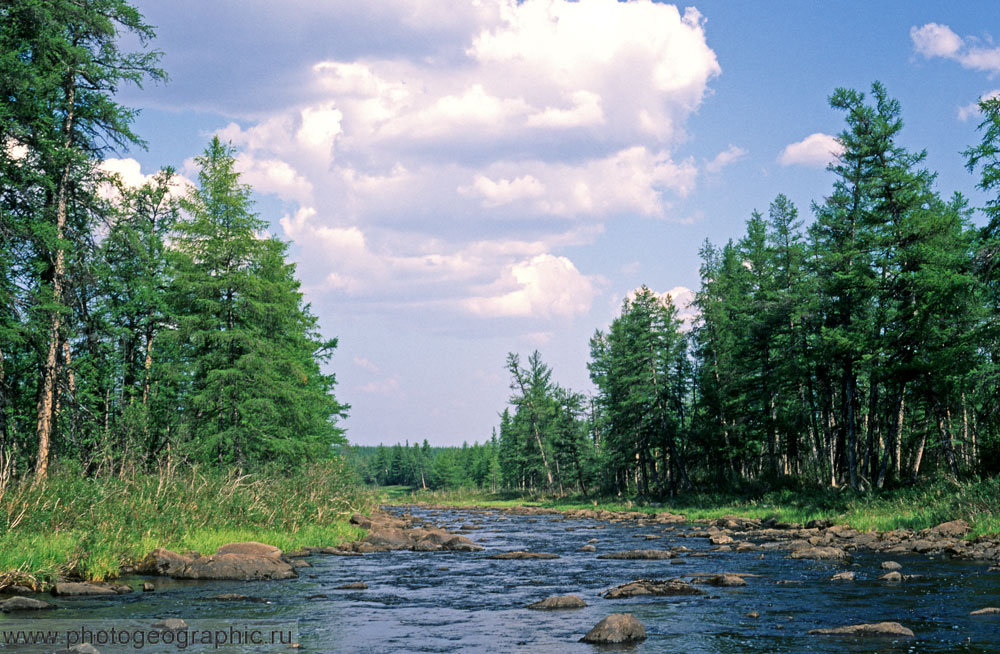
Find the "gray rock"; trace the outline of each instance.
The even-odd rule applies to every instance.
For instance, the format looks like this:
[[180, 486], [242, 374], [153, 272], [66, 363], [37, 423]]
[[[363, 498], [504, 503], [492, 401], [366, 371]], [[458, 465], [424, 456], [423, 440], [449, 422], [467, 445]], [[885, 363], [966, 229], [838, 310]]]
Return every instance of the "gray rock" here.
[[896, 622], [883, 622], [879, 623], [850, 625], [834, 628], [816, 629], [808, 631], [808, 634], [821, 635], [842, 635], [872, 637], [898, 637], [913, 638], [914, 634], [911, 630]]
[[577, 549], [579, 550], [577, 551], [588, 552], [594, 552], [596, 551], [596, 547], [592, 545], [586, 544]]
[[78, 644], [65, 649], [55, 650], [52, 654], [100, 654], [100, 651], [92, 645], [88, 643], [84, 643], [82, 644]]
[[148, 554], [135, 568], [136, 573], [142, 575], [152, 575], [156, 576], [171, 575], [179, 570], [191, 562], [193, 558], [162, 548], [157, 548]]
[[832, 560], [844, 560], [849, 558], [848, 553], [842, 549], [831, 547], [806, 547], [808, 548], [799, 549], [791, 553], [790, 558], [795, 559]]
[[960, 519], [940, 524], [927, 530], [927, 533], [933, 536], [952, 538], [962, 538], [971, 530], [971, 526], [964, 520]]
[[133, 592], [132, 588], [125, 584], [115, 584], [104, 582], [60, 582], [53, 585], [52, 594], [59, 596], [79, 596], [102, 595], [110, 595], [123, 594]]
[[527, 605], [526, 608], [536, 610], [554, 610], [583, 608], [587, 606], [583, 599], [574, 595], [563, 595], [559, 596], [553, 596], [549, 597], [544, 600]]
[[660, 560], [673, 558], [674, 554], [671, 551], [658, 549], [645, 549], [641, 550], [632, 550], [614, 553], [603, 554], [596, 557], [599, 559], [631, 560]]
[[39, 610], [54, 609], [54, 605], [37, 599], [25, 597], [14, 597], [4, 601], [0, 601], [0, 611], [6, 613], [16, 611]]
[[276, 580], [294, 578], [298, 576], [294, 569], [290, 564], [275, 556], [265, 555], [264, 556], [236, 553], [219, 553], [193, 560], [171, 576], [181, 579], [230, 580], [256, 581], [261, 580]]
[[892, 571], [900, 570], [903, 567], [898, 562], [890, 560], [881, 562], [881, 568], [885, 570]]
[[173, 632], [187, 630], [188, 626], [184, 620], [179, 618], [167, 618], [153, 624], [152, 627], [155, 630]]
[[505, 552], [491, 555], [484, 558], [491, 559], [509, 560], [516, 559], [555, 559], [560, 558], [558, 554], [539, 552], [514, 551], [510, 552]]
[[606, 599], [621, 599], [639, 596], [673, 596], [702, 595], [704, 592], [679, 579], [663, 580], [639, 579], [610, 589], [602, 596]]
[[747, 582], [741, 576], [733, 574], [720, 574], [708, 578], [705, 582], [706, 584], [718, 587], [733, 587], [746, 586]]
[[877, 578], [879, 579], [877, 580], [892, 583], [896, 583], [903, 582], [904, 578], [902, 574], [896, 571], [891, 571]]
[[970, 612], [971, 616], [998, 615], [1000, 615], [1000, 608], [996, 607], [988, 607], [980, 609]]
[[835, 574], [831, 577], [831, 581], [856, 581], [856, 573], [852, 571], [843, 571]]
[[142, 590], [145, 592], [151, 592], [155, 591], [155, 585], [149, 582], [144, 582], [142, 585]]
[[607, 643], [612, 644], [638, 642], [646, 639], [646, 634], [643, 626], [634, 615], [627, 613], [618, 613], [610, 615], [599, 622], [581, 639], [582, 642], [595, 643]]

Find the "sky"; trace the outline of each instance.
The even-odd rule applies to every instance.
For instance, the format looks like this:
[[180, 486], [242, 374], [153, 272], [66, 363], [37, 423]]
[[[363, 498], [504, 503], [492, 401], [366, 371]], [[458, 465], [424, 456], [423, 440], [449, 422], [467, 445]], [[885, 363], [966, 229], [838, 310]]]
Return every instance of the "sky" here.
[[242, 180], [254, 188], [255, 207], [274, 235], [288, 242], [305, 295], [326, 336], [340, 339], [330, 370], [337, 375], [336, 397], [352, 406], [344, 425], [353, 444], [415, 442], [449, 445], [487, 441], [510, 394], [505, 354], [539, 351], [559, 384], [588, 393], [589, 337], [612, 322], [627, 295], [642, 284], [673, 299], [684, 316], [699, 281], [699, 249], [706, 239], [718, 245], [742, 236], [745, 221], [783, 192], [795, 203], [806, 224], [834, 181], [826, 166], [836, 155], [844, 117], [827, 104], [837, 86], [867, 91], [876, 79], [902, 104], [902, 145], [924, 150], [943, 196], [960, 190], [978, 207], [984, 202], [960, 152], [978, 141], [976, 99], [1000, 92], [1000, 13], [992, 0], [810, 3], [784, 0], [763, 3], [710, 0], [688, 6], [638, 0], [454, 0], [285, 0], [139, 0], [136, 5], [155, 29], [169, 83], [119, 90], [118, 101], [141, 110], [134, 127], [149, 147], [114, 154], [105, 164], [133, 183], [169, 164], [186, 180], [196, 180], [195, 158], [216, 134], [236, 147]]

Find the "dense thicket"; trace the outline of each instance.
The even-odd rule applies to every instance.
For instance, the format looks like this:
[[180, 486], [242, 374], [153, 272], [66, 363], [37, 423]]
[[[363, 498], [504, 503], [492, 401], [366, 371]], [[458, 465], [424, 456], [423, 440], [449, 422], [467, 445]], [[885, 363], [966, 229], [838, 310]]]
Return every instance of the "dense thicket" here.
[[699, 318], [685, 331], [670, 298], [658, 296], [644, 286], [628, 298], [608, 330], [592, 337], [589, 370], [597, 392], [588, 400], [554, 384], [537, 351], [524, 369], [512, 353], [506, 362], [514, 393], [502, 414], [496, 440], [500, 484], [503, 488], [657, 495], [747, 481], [770, 483], [783, 479], [816, 485], [882, 488], [943, 476], [956, 479], [1000, 473], [1000, 108], [1000, 100], [982, 102], [982, 143], [965, 151], [969, 170], [981, 174], [980, 188], [988, 193], [985, 228], [972, 228], [972, 211], [961, 194], [945, 200], [935, 188], [935, 174], [925, 168], [925, 155], [900, 146], [900, 107], [877, 82], [869, 95], [841, 88], [830, 97], [831, 106], [844, 114], [846, 124], [838, 139], [844, 151], [829, 169], [836, 177], [829, 196], [812, 206], [813, 220], [806, 229], [790, 199], [779, 194], [766, 213], [752, 212], [744, 236], [720, 246], [706, 242], [701, 251], [701, 286], [694, 299]]
[[[122, 0], [17, 0], [0, 4], [0, 472], [45, 476], [52, 458], [79, 459], [89, 470], [152, 463], [168, 455], [242, 467], [274, 463], [286, 467], [329, 454], [342, 435], [335, 422], [345, 409], [332, 396], [334, 379], [319, 370], [336, 343], [320, 338], [316, 321], [302, 301], [293, 267], [285, 263], [286, 244], [262, 234], [265, 223], [251, 211], [250, 189], [238, 181], [232, 150], [215, 139], [200, 159], [198, 185], [178, 199], [169, 168], [139, 188], [129, 188], [99, 165], [109, 149], [143, 145], [130, 128], [137, 112], [117, 104], [113, 92], [122, 84], [164, 79], [156, 53], [144, 47], [154, 33], [137, 11]], [[139, 53], [122, 53], [117, 44], [123, 35], [135, 36], [143, 47]]]

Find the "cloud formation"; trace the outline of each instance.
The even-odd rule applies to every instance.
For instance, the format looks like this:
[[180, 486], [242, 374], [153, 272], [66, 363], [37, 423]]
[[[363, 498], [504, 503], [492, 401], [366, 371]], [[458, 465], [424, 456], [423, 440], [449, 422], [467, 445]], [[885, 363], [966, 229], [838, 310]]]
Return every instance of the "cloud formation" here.
[[994, 99], [1000, 98], [1000, 89], [994, 89], [982, 95], [978, 101], [970, 103], [958, 108], [957, 115], [960, 120], [964, 122], [972, 118], [980, 116], [979, 102]]
[[949, 26], [931, 22], [919, 27], [911, 26], [910, 35], [916, 52], [927, 59], [938, 57], [954, 60], [965, 68], [991, 73], [1000, 72], [1000, 47], [973, 37], [963, 38], [957, 35]]
[[717, 173], [727, 166], [737, 162], [745, 158], [749, 154], [746, 150], [738, 146], [730, 145], [727, 149], [721, 152], [705, 165], [705, 170], [710, 173]]
[[[437, 5], [413, 0], [392, 26], [423, 57], [376, 46], [352, 56], [329, 56], [313, 63], [294, 102], [275, 107], [250, 122], [233, 122], [218, 133], [240, 149], [239, 166], [246, 182], [295, 206], [280, 222], [284, 237], [298, 245], [299, 269], [309, 289], [359, 301], [442, 307], [471, 317], [564, 318], [588, 312], [598, 279], [579, 270], [562, 248], [594, 238], [605, 222], [626, 214], [661, 217], [695, 188], [699, 170], [691, 158], [677, 160], [671, 149], [685, 138], [684, 123], [706, 97], [709, 81], [722, 71], [705, 39], [704, 20], [697, 11], [646, 1], [483, 0], [443, 18], [444, 40], [421, 9], [448, 14]], [[746, 154], [733, 146], [706, 166], [715, 172]]]
[[778, 158], [778, 162], [783, 166], [798, 165], [823, 168], [835, 161], [843, 151], [843, 147], [835, 137], [822, 133], [813, 133], [801, 141], [787, 145]]

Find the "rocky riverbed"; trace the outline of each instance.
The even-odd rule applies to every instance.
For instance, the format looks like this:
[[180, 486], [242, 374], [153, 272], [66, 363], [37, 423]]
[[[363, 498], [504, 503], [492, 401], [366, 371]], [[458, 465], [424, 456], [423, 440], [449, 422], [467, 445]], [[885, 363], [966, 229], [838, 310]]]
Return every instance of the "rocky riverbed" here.
[[[503, 511], [420, 507], [391, 509], [374, 517], [356, 516], [353, 520], [370, 531], [364, 540], [346, 547], [283, 553], [263, 544], [231, 544], [212, 554], [154, 552], [130, 573], [93, 596], [65, 584], [56, 594], [19, 596], [56, 607], [46, 612], [12, 604], [0, 625], [16, 620], [189, 620], [295, 620], [303, 648], [319, 652], [498, 651], [593, 652], [594, 646], [579, 639], [606, 633], [640, 652], [720, 652], [873, 651], [872, 638], [878, 651], [1000, 652], [1000, 574], [996, 541], [963, 539], [968, 525], [953, 522], [922, 532], [861, 533], [828, 524], [794, 525], [734, 518], [689, 525], [680, 516], [583, 511], [562, 514], [528, 507]], [[594, 628], [614, 613], [620, 616]], [[148, 583], [155, 591], [139, 592]]]

